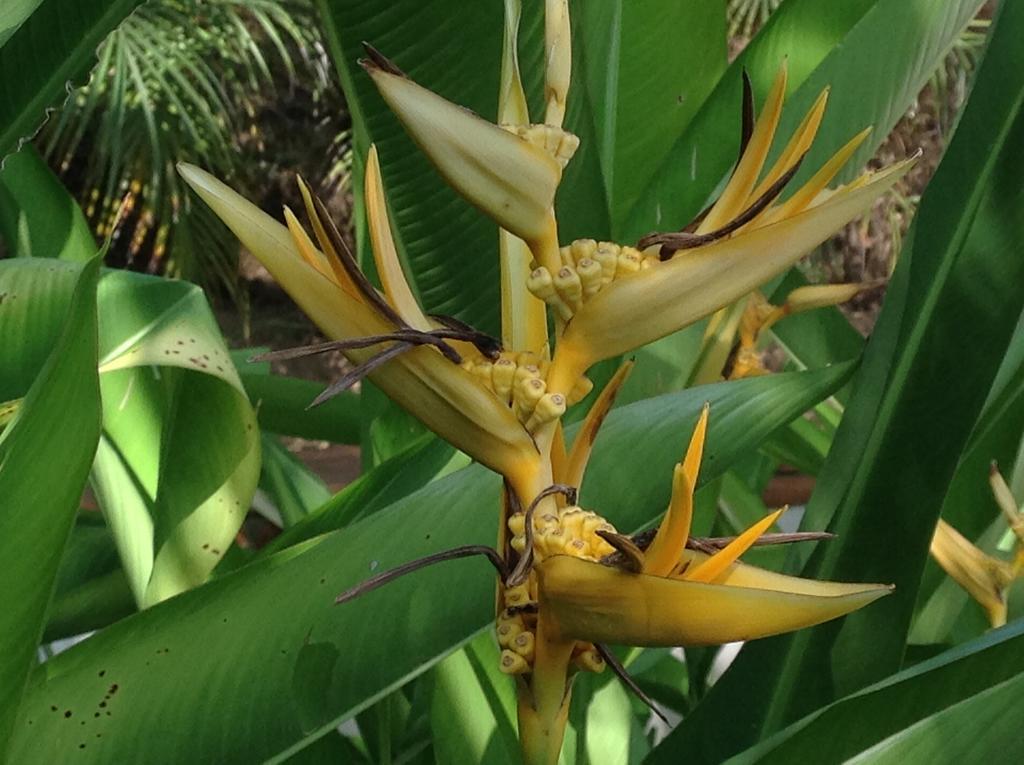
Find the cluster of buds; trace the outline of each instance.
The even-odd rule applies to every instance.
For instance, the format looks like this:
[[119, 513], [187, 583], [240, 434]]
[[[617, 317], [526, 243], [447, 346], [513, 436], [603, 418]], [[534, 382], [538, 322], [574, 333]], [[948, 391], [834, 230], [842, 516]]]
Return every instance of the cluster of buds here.
[[643, 254], [634, 247], [624, 246], [611, 242], [597, 242], [592, 239], [580, 239], [567, 246], [561, 247], [559, 251], [561, 266], [553, 275], [547, 267], [541, 266], [533, 270], [527, 282], [527, 287], [532, 294], [546, 303], [561, 321], [568, 322], [586, 301], [598, 294], [602, 288], [618, 278], [631, 275], [648, 268], [659, 261], [657, 257]]
[[544, 124], [518, 125], [503, 123], [500, 127], [516, 135], [532, 145], [543, 150], [558, 162], [562, 170], [566, 167], [574, 155], [579, 146], [579, 139], [576, 135], [556, 126]]
[[513, 352], [503, 351], [493, 360], [484, 357], [468, 358], [462, 362], [462, 367], [468, 371], [500, 400], [510, 407], [518, 420], [532, 433], [542, 426], [558, 419], [565, 413], [567, 407], [578, 403], [592, 390], [593, 385], [587, 377], [581, 377], [567, 395], [556, 392], [548, 392], [546, 380], [551, 362], [534, 352]]

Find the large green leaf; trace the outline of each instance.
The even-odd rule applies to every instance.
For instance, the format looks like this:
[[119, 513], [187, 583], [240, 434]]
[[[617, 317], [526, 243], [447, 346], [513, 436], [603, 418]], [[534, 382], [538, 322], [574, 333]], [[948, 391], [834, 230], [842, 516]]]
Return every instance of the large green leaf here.
[[577, 2], [573, 8], [574, 43], [582, 49], [582, 67], [576, 70], [575, 87], [586, 87], [595, 126], [594, 135], [614, 231], [727, 67], [724, 3], [682, 2], [675, 0], [608, 0], [597, 3]]
[[[17, 763], [57, 762], [71, 753], [85, 762], [134, 761], [171, 750], [179, 761], [251, 762], [284, 756], [383, 696], [475, 633], [493, 617], [493, 577], [485, 563], [467, 560], [426, 571], [339, 608], [332, 605], [335, 594], [377, 571], [454, 545], [493, 542], [500, 479], [475, 465], [436, 482], [340, 532], [323, 534], [117, 623], [52, 660], [35, 672], [15, 732], [11, 753]], [[676, 460], [705, 400], [713, 410], [703, 479], [711, 479], [758, 440], [844, 383], [848, 367], [711, 386], [625, 407], [611, 414], [590, 471], [590, 496], [623, 528], [637, 528], [662, 508]], [[651, 476], [644, 484], [621, 480], [622, 474]], [[72, 719], [50, 710], [53, 704], [72, 712]]]
[[[54, 590], [61, 554], [72, 527], [100, 431], [100, 398], [97, 371], [97, 331], [96, 288], [100, 264], [98, 256], [84, 266], [75, 268], [75, 283], [56, 341], [47, 348], [46, 361], [41, 365], [13, 421], [0, 434], [0, 555], [5, 560], [1, 575], [5, 606], [0, 613], [0, 740], [7, 743], [45, 624], [45, 615]], [[15, 301], [28, 302], [26, 294], [0, 289], [0, 316], [15, 309]], [[7, 748], [0, 744], [0, 758]]]
[[1024, 230], [1024, 193], [1018, 180], [1024, 171], [1024, 158], [1017, 149], [1024, 137], [1024, 52], [1017, 43], [1024, 31], [1024, 7], [1005, 5], [961, 123], [922, 203], [913, 240], [901, 258], [882, 314], [869, 345], [860, 379], [807, 513], [806, 523], [838, 532], [839, 542], [818, 549], [805, 571], [816, 577], [895, 582], [895, 595], [838, 623], [748, 645], [698, 710], [673, 732], [653, 761], [670, 761], [673, 751], [694, 749], [712, 761], [729, 755], [798, 716], [899, 669], [930, 539], [945, 492], [1022, 311], [1024, 262], [1018, 252]]
[[249, 506], [259, 476], [260, 454], [256, 418], [201, 290], [185, 282], [174, 282], [114, 271], [101, 280], [99, 297], [104, 401], [104, 432], [112, 448], [101, 450], [94, 481], [96, 492], [117, 540], [128, 577], [140, 604], [151, 604], [204, 581], [232, 542]]
[[[1001, 683], [1024, 673], [1024, 623], [1016, 623], [953, 649], [828, 706], [791, 725], [763, 742], [729, 761], [729, 765], [810, 762], [827, 763], [842, 762], [911, 726]], [[946, 738], [960, 727], [955, 725], [945, 731]], [[1015, 709], [1019, 715], [1019, 697]], [[1011, 742], [1001, 739], [1003, 745]]]
[[1024, 737], [1020, 736], [1019, 704], [1024, 696], [1024, 672], [1015, 677], [961, 702], [896, 734], [849, 761], [853, 765], [902, 765], [913, 764], [930, 765], [937, 762], [957, 763], [972, 760], [979, 762], [1001, 761], [1008, 762], [1020, 761], [1024, 756]]
[[4, 44], [24, 22], [43, 0], [9, 0], [0, 10], [0, 47]]
[[0, 235], [10, 256], [54, 257], [71, 260], [86, 260], [95, 252], [96, 246], [92, 233], [81, 211], [33, 146], [29, 145], [7, 159], [0, 173]]
[[634, 206], [622, 234], [629, 239], [641, 236], [652, 229], [665, 230], [684, 226], [734, 164], [739, 140], [741, 89], [740, 67], [749, 72], [757, 93], [765, 93], [783, 58], [788, 58], [790, 96], [779, 129], [779, 136], [788, 137], [824, 86], [832, 86], [828, 109], [814, 144], [795, 183], [812, 172], [862, 128], [873, 125], [875, 129], [848, 164], [847, 176], [863, 166], [916, 96], [981, 4], [978, 0], [860, 0], [823, 4], [814, 0], [790, 0], [781, 6], [766, 26], [736, 60], [671, 151], [638, 203]]
[[[98, 296], [102, 395], [104, 402], [104, 433], [98, 449], [92, 484], [118, 545], [128, 580], [139, 604], [152, 602], [204, 581], [233, 540], [254, 491], [259, 472], [259, 443], [255, 417], [201, 291], [193, 285], [123, 272], [109, 272], [100, 280]], [[32, 258], [0, 262], [0, 291], [8, 295], [7, 308], [0, 316], [0, 332], [19, 340], [4, 347], [0, 400], [19, 398], [56, 338], [77, 272], [76, 266], [49, 259]]]
[[9, 33], [0, 29], [0, 161], [17, 148], [19, 141], [32, 135], [44, 119], [46, 110], [66, 98], [68, 84], [81, 83], [96, 60], [96, 49], [102, 41], [142, 0], [81, 0], [70, 5], [62, 0], [44, 0], [25, 18], [26, 3], [22, 0], [13, 9], [12, 22], [22, 18], [21, 25], [5, 40], [1, 39]]

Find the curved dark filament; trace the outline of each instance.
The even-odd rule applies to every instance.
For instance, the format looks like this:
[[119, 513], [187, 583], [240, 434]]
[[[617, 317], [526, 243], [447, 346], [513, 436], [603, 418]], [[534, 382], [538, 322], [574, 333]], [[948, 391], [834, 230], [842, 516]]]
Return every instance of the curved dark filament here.
[[378, 588], [407, 574], [438, 563], [481, 555], [485, 556], [494, 566], [500, 576], [504, 577], [506, 573], [506, 566], [498, 552], [490, 547], [482, 545], [467, 545], [426, 556], [401, 565], [370, 578], [337, 596], [334, 604], [342, 604]]
[[544, 498], [557, 494], [563, 494], [571, 505], [576, 504], [577, 494], [576, 487], [559, 484], [553, 484], [540, 492], [530, 504], [525, 514], [525, 527], [524, 531], [525, 543], [522, 555], [513, 571], [509, 575], [505, 581], [507, 588], [519, 585], [526, 581], [534, 558], [533, 543], [534, 539], [533, 516], [537, 507]]
[[322, 392], [308, 405], [307, 410], [315, 407], [336, 396], [367, 376], [384, 364], [416, 346], [409, 342], [398, 342], [370, 358], [348, 372], [341, 378], [330, 385]]
[[613, 532], [598, 529], [595, 533], [617, 550], [616, 562], [622, 562], [618, 567], [633, 573], [639, 573], [643, 570], [644, 558], [643, 551], [636, 545], [630, 537]]
[[430, 314], [430, 317], [452, 332], [461, 333], [461, 335], [452, 335], [452, 339], [464, 340], [472, 344], [486, 357], [493, 361], [499, 357], [502, 347], [499, 340], [454, 317], [442, 314]]
[[595, 648], [607, 664], [629, 690], [633, 693], [663, 721], [669, 725], [668, 720], [652, 699], [640, 688], [636, 681], [628, 672], [623, 665], [609, 648], [602, 644], [595, 644]]
[[684, 232], [655, 233], [644, 237], [638, 242], [637, 247], [642, 250], [654, 245], [662, 245], [658, 255], [662, 261], [668, 260], [678, 251], [703, 246], [728, 236], [755, 218], [775, 200], [798, 171], [806, 154], [804, 154], [754, 202], [731, 221], [718, 229], [701, 235]]

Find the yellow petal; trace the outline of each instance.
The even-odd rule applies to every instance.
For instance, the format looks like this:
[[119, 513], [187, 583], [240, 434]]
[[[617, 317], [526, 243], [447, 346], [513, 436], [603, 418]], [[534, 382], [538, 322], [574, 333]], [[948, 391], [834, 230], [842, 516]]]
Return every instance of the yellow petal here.
[[543, 561], [537, 568], [540, 611], [567, 637], [602, 643], [644, 646], [707, 645], [759, 638], [807, 627], [847, 614], [892, 591], [888, 585], [836, 585], [818, 582], [818, 594], [690, 582], [627, 572], [568, 556], [554, 556]]
[[643, 572], [657, 576], [668, 576], [677, 565], [689, 535], [693, 511], [693, 493], [703, 452], [709, 409], [705, 403], [691, 438], [684, 460], [675, 467], [670, 505], [653, 541], [646, 551]]
[[750, 527], [719, 551], [706, 560], [695, 565], [683, 572], [681, 578], [689, 581], [710, 583], [714, 581], [761, 537], [778, 519], [787, 508], [783, 508], [770, 514]]
[[328, 279], [332, 279], [331, 268], [322, 252], [318, 250], [290, 208], [285, 205], [284, 212], [287, 226], [297, 250], [304, 261]]
[[811, 205], [846, 163], [872, 130], [870, 127], [860, 132], [842, 147], [799, 189], [786, 201], [780, 205], [767, 211], [758, 219], [758, 225], [766, 225], [792, 216], [802, 211]]
[[761, 114], [756, 121], [750, 140], [731, 177], [723, 192], [695, 233], [701, 234], [716, 230], [736, 217], [742, 212], [759, 176], [771, 146], [781, 113], [787, 81], [787, 67], [784, 62], [777, 74]]
[[748, 206], [759, 198], [801, 158], [811, 146], [824, 114], [829, 92], [826, 87], [820, 94], [804, 118], [780, 156], [772, 168], [761, 181], [748, 198], [744, 207]]
[[374, 257], [380, 279], [389, 302], [406, 323], [417, 330], [428, 331], [434, 327], [421, 309], [406, 280], [392, 235], [382, 183], [376, 146], [372, 144], [367, 160], [365, 173], [364, 190], [369, 230]]
[[568, 0], [545, 0], [545, 93], [546, 103], [545, 124], [561, 127], [564, 118], [571, 77], [571, 66], [572, 60], [570, 18]]
[[634, 275], [614, 281], [586, 303], [568, 325], [557, 348], [548, 387], [557, 391], [597, 361], [627, 352], [680, 329], [747, 294], [787, 268], [860, 213], [910, 168], [913, 158], [874, 174], [871, 179], [853, 190], [841, 189], [821, 204], [791, 218], [676, 255], [672, 260], [655, 265]]
[[844, 284], [811, 285], [797, 288], [788, 294], [783, 308], [786, 314], [799, 313], [846, 302], [865, 290], [878, 286], [879, 282], [860, 282]]
[[[489, 467], [510, 477], [533, 470], [538, 456], [533, 441], [509, 409], [465, 371], [431, 348], [419, 347], [402, 354], [373, 373], [370, 378], [396, 402], [453, 445]], [[206, 172], [184, 163], [178, 167], [183, 177], [267, 269], [317, 326], [331, 339], [350, 339], [392, 331], [394, 327], [364, 302], [353, 297], [306, 262], [300, 254], [288, 229]], [[345, 352], [354, 362], [364, 360], [376, 351], [371, 349]]]
[[940, 518], [931, 543], [930, 552], [940, 566], [976, 601], [986, 610], [993, 628], [1005, 624], [1007, 615], [1006, 588], [1012, 579], [1008, 564], [984, 553], [945, 521]]
[[503, 129], [429, 91], [402, 75], [386, 70], [372, 61], [366, 61], [364, 65], [387, 103], [413, 138], [449, 184], [469, 201], [491, 217], [502, 227], [530, 243], [542, 240], [550, 227], [549, 215], [561, 175], [560, 164], [548, 151], [511, 132]]
[[574, 487], [581, 486], [584, 474], [597, 434], [607, 415], [610, 411], [619, 392], [634, 367], [633, 360], [626, 360], [619, 368], [603, 389], [591, 407], [573, 443], [561, 482]]
[[[841, 583], [808, 579], [781, 574], [737, 561], [728, 566], [713, 582], [717, 585], [762, 590], [779, 591], [819, 597], [831, 597], [851, 595], [862, 592], [866, 589], [882, 585], [868, 585], [857, 583]], [[712, 557], [702, 552], [686, 549], [680, 556], [679, 572], [701, 565]]]

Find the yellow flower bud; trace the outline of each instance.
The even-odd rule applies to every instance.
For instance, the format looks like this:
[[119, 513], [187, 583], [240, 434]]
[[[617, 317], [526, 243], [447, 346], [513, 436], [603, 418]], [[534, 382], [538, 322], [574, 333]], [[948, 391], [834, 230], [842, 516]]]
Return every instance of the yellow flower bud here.
[[500, 669], [504, 674], [513, 675], [530, 673], [531, 667], [527, 660], [517, 653], [508, 649], [502, 651], [499, 662]]

